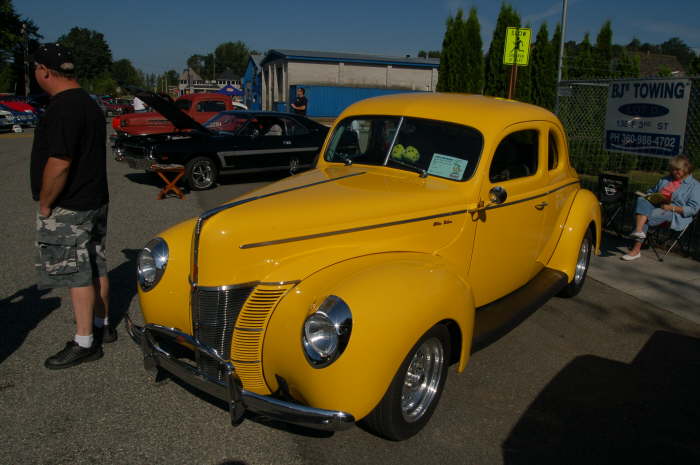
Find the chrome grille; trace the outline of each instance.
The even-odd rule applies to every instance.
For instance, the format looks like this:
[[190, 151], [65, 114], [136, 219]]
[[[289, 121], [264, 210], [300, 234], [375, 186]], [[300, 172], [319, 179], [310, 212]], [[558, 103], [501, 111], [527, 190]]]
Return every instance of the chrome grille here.
[[[192, 305], [192, 316], [194, 335], [200, 342], [214, 349], [225, 359], [229, 359], [231, 350], [231, 340], [235, 323], [239, 313], [249, 295], [253, 291], [253, 286], [239, 286], [235, 287], [209, 288], [196, 288], [193, 294]], [[202, 372], [215, 379], [222, 380], [222, 374], [217, 362], [204, 355], [199, 355], [197, 361], [198, 367]]]

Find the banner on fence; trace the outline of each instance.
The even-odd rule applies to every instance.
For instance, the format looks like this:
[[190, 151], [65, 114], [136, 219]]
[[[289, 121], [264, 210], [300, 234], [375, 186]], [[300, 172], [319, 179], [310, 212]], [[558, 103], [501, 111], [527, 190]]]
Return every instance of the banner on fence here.
[[623, 80], [609, 82], [605, 128], [604, 149], [611, 151], [620, 151], [656, 157], [670, 157], [683, 153], [683, 148], [691, 84], [689, 79], [666, 79], [662, 80]]

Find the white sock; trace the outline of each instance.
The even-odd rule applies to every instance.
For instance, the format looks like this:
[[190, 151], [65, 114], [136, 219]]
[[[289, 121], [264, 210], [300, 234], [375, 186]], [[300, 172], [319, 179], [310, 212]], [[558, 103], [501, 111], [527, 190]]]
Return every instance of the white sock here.
[[108, 325], [109, 324], [108, 317], [103, 318], [95, 317], [94, 320], [94, 326], [98, 328], [101, 328]]
[[93, 342], [93, 335], [83, 336], [75, 334], [74, 340], [80, 347], [85, 348], [89, 348], [92, 346]]

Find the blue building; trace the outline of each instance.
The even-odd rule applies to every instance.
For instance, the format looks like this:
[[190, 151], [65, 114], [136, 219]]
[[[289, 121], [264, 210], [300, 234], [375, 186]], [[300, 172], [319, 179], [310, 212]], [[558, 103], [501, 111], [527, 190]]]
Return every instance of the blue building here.
[[279, 49], [269, 50], [260, 63], [262, 110], [288, 111], [298, 87], [303, 87], [309, 101], [307, 115], [314, 117], [335, 117], [348, 106], [356, 101], [373, 96], [402, 92], [434, 92], [437, 84], [439, 59], [383, 56], [360, 54]]
[[248, 64], [242, 79], [243, 94], [243, 103], [251, 110], [262, 110], [261, 75], [261, 63], [265, 55], [251, 55], [248, 60]]

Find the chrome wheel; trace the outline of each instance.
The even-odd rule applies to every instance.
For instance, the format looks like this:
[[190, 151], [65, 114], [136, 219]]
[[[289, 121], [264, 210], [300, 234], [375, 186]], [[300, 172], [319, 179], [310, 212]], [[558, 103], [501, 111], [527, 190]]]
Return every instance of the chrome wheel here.
[[443, 346], [438, 338], [433, 337], [424, 341], [416, 351], [405, 374], [401, 397], [401, 409], [404, 420], [410, 423], [417, 421], [425, 414], [437, 394], [443, 372], [443, 366], [445, 362], [445, 357]]
[[591, 243], [590, 237], [587, 234], [582, 241], [576, 265], [574, 277], [574, 282], [576, 286], [580, 285], [584, 279], [586, 274], [590, 259]]
[[196, 188], [203, 189], [210, 187], [213, 183], [214, 173], [214, 169], [211, 162], [207, 160], [202, 160], [195, 163], [192, 167], [191, 176], [193, 183]]

